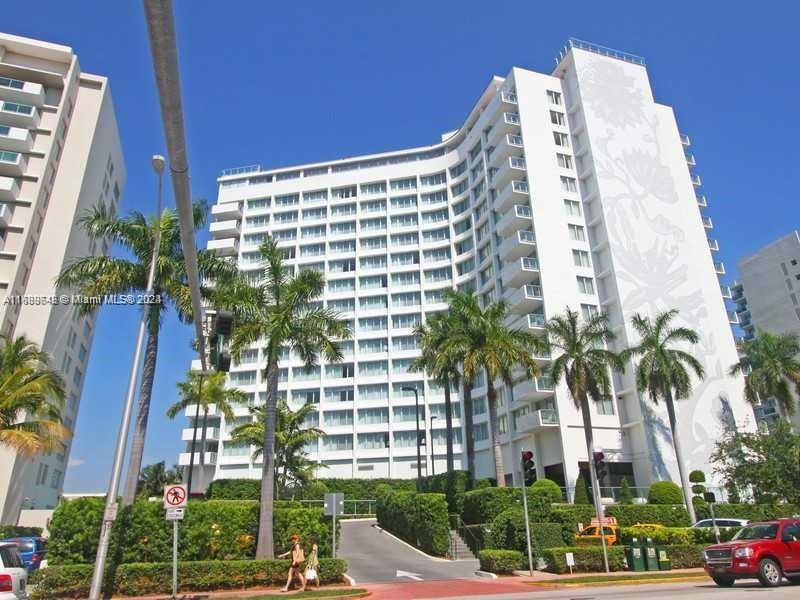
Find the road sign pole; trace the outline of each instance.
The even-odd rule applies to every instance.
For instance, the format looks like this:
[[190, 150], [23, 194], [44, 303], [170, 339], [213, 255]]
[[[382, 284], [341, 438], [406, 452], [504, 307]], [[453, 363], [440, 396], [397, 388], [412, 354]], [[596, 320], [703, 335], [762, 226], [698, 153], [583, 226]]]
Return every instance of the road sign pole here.
[[528, 510], [527, 493], [524, 478], [524, 466], [523, 469], [523, 475], [521, 478], [524, 516], [526, 535], [527, 550], [529, 566], [529, 572], [532, 577], [533, 575], [532, 552], [531, 542], [530, 525]]
[[336, 512], [334, 511], [332, 518], [332, 558], [336, 559]]
[[173, 600], [177, 599], [177, 573], [178, 565], [177, 561], [178, 553], [178, 520], [173, 520], [173, 554], [172, 583], [172, 596]]

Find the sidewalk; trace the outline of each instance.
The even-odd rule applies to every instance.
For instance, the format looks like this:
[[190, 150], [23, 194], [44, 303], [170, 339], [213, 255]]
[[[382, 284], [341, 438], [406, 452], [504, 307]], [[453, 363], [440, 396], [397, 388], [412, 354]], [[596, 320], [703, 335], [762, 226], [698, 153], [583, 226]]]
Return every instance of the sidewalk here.
[[572, 579], [590, 577], [606, 577], [611, 578], [625, 576], [640, 576], [644, 578], [648, 575], [652, 575], [655, 578], [667, 573], [690, 576], [706, 575], [703, 568], [689, 568], [687, 569], [677, 569], [666, 571], [617, 571], [609, 573], [589, 573], [557, 574], [541, 571], [534, 571], [534, 577], [529, 576], [528, 571], [515, 571], [516, 579], [521, 581], [538, 583], [543, 582], [551, 583], [555, 584], [560, 583], [568, 583]]

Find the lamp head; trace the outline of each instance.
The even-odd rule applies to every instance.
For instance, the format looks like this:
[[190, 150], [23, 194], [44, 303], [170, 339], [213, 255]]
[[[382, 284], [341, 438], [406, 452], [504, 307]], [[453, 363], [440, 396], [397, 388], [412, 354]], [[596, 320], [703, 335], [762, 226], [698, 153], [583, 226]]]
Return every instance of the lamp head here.
[[151, 161], [152, 166], [155, 172], [160, 175], [163, 171], [165, 166], [165, 158], [161, 155], [157, 154], [152, 156]]

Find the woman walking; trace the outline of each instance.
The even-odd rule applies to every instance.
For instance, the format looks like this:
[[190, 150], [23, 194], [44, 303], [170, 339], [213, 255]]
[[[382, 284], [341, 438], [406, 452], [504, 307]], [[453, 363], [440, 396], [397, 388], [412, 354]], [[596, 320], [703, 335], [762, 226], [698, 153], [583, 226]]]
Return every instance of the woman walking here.
[[314, 581], [316, 588], [320, 587], [319, 561], [318, 556], [318, 548], [317, 539], [315, 535], [310, 536], [311, 548], [306, 564], [306, 586], [309, 581]]
[[305, 558], [303, 549], [300, 543], [300, 535], [296, 533], [291, 536], [292, 548], [288, 551], [278, 556], [280, 558], [284, 558], [291, 555], [291, 564], [288, 573], [286, 585], [281, 591], [288, 592], [294, 578], [296, 576], [300, 579], [302, 586], [302, 591], [306, 590], [306, 581], [303, 574]]

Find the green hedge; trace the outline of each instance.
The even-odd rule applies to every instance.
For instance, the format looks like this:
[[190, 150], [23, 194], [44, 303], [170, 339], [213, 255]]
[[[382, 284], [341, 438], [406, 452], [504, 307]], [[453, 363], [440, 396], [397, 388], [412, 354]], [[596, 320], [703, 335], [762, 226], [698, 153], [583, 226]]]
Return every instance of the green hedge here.
[[[416, 491], [416, 479], [390, 479], [386, 478], [370, 479], [321, 478], [314, 480], [307, 486], [288, 491], [289, 499], [298, 498], [312, 500], [322, 500], [325, 493], [344, 493], [347, 500], [375, 499], [374, 488], [380, 484], [385, 484], [397, 491]], [[260, 480], [248, 479], [220, 479], [212, 481], [206, 492], [206, 498], [218, 500], [260, 500]]]
[[412, 492], [399, 492], [387, 491], [384, 487], [377, 495], [377, 521], [383, 528], [427, 553], [438, 556], [446, 555], [450, 546], [448, 506], [444, 494], [419, 494]]
[[[587, 527], [596, 515], [593, 507], [589, 505], [576, 505], [562, 504], [551, 507], [550, 521], [561, 523], [564, 529], [565, 535], [574, 536], [578, 531], [578, 525], [581, 524]], [[565, 543], [571, 546], [571, 541], [565, 537]]]
[[[732, 518], [747, 519], [751, 521], [759, 521], [772, 520], [783, 517], [790, 517], [796, 514], [800, 514], [800, 505], [784, 504], [777, 505], [761, 504], [714, 504], [714, 512], [716, 518]], [[697, 518], [702, 519], [711, 518], [709, 507], [705, 507], [697, 511]]]
[[16, 537], [38, 537], [42, 535], [43, 529], [39, 527], [17, 526], [9, 525], [0, 526], [0, 539]]
[[463, 510], [464, 498], [464, 494], [470, 490], [470, 476], [468, 471], [458, 470], [426, 477], [422, 479], [422, 491], [429, 493], [441, 493], [445, 495], [448, 506], [448, 511], [452, 514], [461, 514]]
[[691, 524], [685, 505], [667, 505], [635, 504], [633, 505], [611, 505], [606, 507], [605, 512], [606, 516], [615, 517], [620, 527], [629, 527], [639, 523], [659, 524], [669, 527], [685, 527]]
[[[690, 537], [690, 543], [707, 545], [716, 543], [716, 540], [713, 528], [709, 527], [710, 528], [689, 528], [688, 530]], [[725, 542], [730, 541], [733, 537], [742, 528], [736, 527], [725, 527], [723, 528], [719, 528], [720, 538], [720, 542]]]
[[[187, 508], [186, 516], [179, 529], [179, 555], [181, 560], [188, 561], [249, 559], [254, 557], [259, 515], [259, 504], [251, 501], [209, 500], [191, 500]], [[170, 555], [172, 546], [172, 527], [164, 518], [164, 510], [160, 502], [145, 501], [138, 501], [121, 511], [112, 531], [112, 549], [110, 553], [113, 563], [157, 562]], [[61, 503], [54, 512], [50, 527], [51, 536], [48, 547], [48, 563], [53, 564], [76, 564], [93, 562], [98, 541], [104, 502], [103, 498], [82, 498]], [[275, 552], [283, 552], [289, 544], [290, 535], [298, 532], [305, 541], [310, 535], [317, 535], [321, 556], [331, 556], [331, 520], [323, 515], [323, 508], [276, 508], [273, 517]]]
[[462, 518], [466, 524], [488, 524], [502, 512], [521, 504], [521, 495], [518, 488], [506, 487], [504, 488], [485, 488], [473, 490], [464, 494]]
[[[245, 561], [206, 561], [180, 562], [178, 566], [178, 583], [180, 591], [204, 591], [243, 588], [284, 584], [290, 560], [249, 560]], [[92, 572], [92, 565], [67, 565], [63, 566], [53, 566], [37, 571], [32, 578], [32, 600], [46, 600], [60, 598], [84, 598], [88, 596]], [[162, 594], [171, 592], [172, 563], [131, 563], [118, 566], [112, 588], [107, 592], [128, 595]], [[347, 568], [345, 560], [321, 558], [319, 572], [321, 583], [340, 583]]]
[[702, 544], [683, 544], [679, 545], [672, 545], [665, 547], [671, 564], [671, 569], [699, 568], [703, 566], [702, 552], [705, 546]]
[[487, 549], [481, 551], [478, 556], [480, 564], [480, 569], [487, 572], [504, 574], [513, 572], [521, 567], [523, 562], [523, 556], [521, 552], [515, 550], [499, 549]]
[[[563, 547], [546, 549], [541, 552], [546, 564], [546, 570], [555, 573], [564, 573], [569, 572], [565, 557], [566, 553], [573, 553], [575, 561], [573, 572], [600, 572], [604, 570], [602, 547], [597, 546], [577, 546], [573, 547]], [[624, 547], [615, 545], [607, 548], [608, 553], [609, 567], [611, 571], [621, 571], [625, 569], [625, 556]]]
[[620, 530], [621, 543], [629, 545], [634, 538], [641, 542], [650, 539], [655, 544], [688, 544], [692, 542], [692, 539], [689, 528], [662, 527], [660, 528], [634, 527], [622, 527]]
[[[527, 545], [525, 525], [523, 511], [517, 507], [505, 511], [496, 517], [489, 526], [484, 544], [486, 548], [495, 549], [507, 549], [519, 551], [523, 556], [523, 564], [527, 569]], [[530, 527], [532, 552], [534, 560], [541, 556], [542, 550], [554, 547], [560, 547], [564, 545], [563, 531], [561, 523], [539, 523], [531, 522]]]

